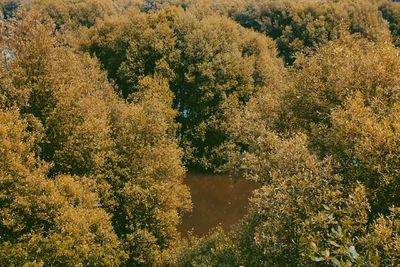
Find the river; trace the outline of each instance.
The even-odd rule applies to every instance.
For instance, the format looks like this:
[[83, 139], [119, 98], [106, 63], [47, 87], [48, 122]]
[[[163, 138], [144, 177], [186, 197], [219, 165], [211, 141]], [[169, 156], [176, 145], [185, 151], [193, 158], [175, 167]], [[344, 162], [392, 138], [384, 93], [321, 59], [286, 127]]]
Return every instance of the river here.
[[253, 190], [257, 188], [256, 184], [240, 178], [234, 178], [227, 175], [210, 175], [194, 173], [188, 173], [185, 182], [189, 187], [191, 192], [193, 205], [193, 209], [191, 213], [186, 214], [183, 218], [180, 228], [181, 233], [186, 236], [187, 232], [192, 230], [198, 236], [203, 236], [216, 226], [221, 225], [223, 229], [227, 230], [233, 225], [237, 223], [247, 213], [248, 200]]

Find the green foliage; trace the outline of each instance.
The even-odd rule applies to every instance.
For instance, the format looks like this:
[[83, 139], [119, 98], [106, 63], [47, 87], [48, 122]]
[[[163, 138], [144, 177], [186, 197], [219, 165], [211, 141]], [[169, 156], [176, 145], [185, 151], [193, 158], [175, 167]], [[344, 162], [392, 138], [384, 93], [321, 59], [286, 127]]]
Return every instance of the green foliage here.
[[[291, 265], [295, 266], [299, 265], [306, 266], [311, 264], [316, 259], [322, 257], [321, 261], [350, 261], [346, 253], [347, 249], [352, 246], [358, 247], [356, 241], [356, 236], [364, 232], [367, 219], [368, 205], [363, 187], [359, 185], [346, 187], [341, 186], [342, 178], [334, 173], [334, 167], [329, 159], [320, 161], [308, 151], [305, 135], [299, 135], [287, 140], [282, 140], [272, 133], [260, 138], [260, 148], [252, 153], [245, 154], [243, 160], [249, 169], [248, 173], [249, 177], [262, 183], [263, 187], [255, 191], [251, 201], [249, 214], [244, 220], [238, 234], [240, 249], [244, 254], [249, 265], [256, 266], [272, 265], [276, 266]], [[253, 170], [252, 166], [259, 166], [263, 169]], [[333, 244], [338, 244], [336, 248]]]
[[395, 212], [387, 216], [381, 216], [370, 223], [370, 208], [368, 198], [368, 188], [358, 182], [350, 182], [336, 173], [337, 167], [331, 157], [321, 161], [309, 151], [306, 136], [301, 134], [284, 140], [272, 133], [258, 137], [258, 146], [253, 146], [253, 150], [242, 154], [242, 167], [248, 178], [260, 182], [263, 186], [255, 191], [251, 200], [249, 214], [245, 217], [237, 231], [234, 240], [241, 254], [245, 266], [309, 266], [319, 264], [330, 266], [348, 266], [369, 264], [381, 266], [394, 266], [399, 263], [396, 254], [398, 250], [398, 220]]
[[386, 212], [391, 205], [398, 205], [395, 197], [398, 186], [394, 177], [398, 177], [398, 153], [397, 149], [398, 131], [398, 107], [400, 79], [396, 74], [400, 72], [399, 51], [390, 43], [372, 43], [365, 40], [344, 35], [341, 39], [329, 43], [323, 47], [312, 57], [306, 57], [298, 61], [293, 90], [289, 92], [286, 98], [289, 103], [289, 111], [293, 114], [294, 120], [290, 127], [300, 127], [309, 132], [312, 148], [322, 156], [332, 155], [340, 165], [341, 172], [347, 179], [361, 181], [371, 190], [370, 195], [374, 212]]
[[365, 248], [368, 252], [367, 261], [370, 265], [383, 266], [395, 266], [399, 264], [400, 247], [399, 240], [399, 233], [400, 235], [399, 226], [399, 208], [392, 208], [389, 216], [387, 217], [380, 216], [371, 226], [371, 232], [367, 235], [361, 238], [360, 242]]
[[[292, 72], [294, 82], [278, 98], [270, 94], [255, 95], [241, 112], [237, 112], [231, 119], [230, 138], [234, 141], [227, 145], [227, 155], [232, 159], [228, 168], [236, 168], [248, 178], [262, 183], [263, 187], [255, 192], [251, 202], [249, 215], [243, 221], [238, 233], [238, 246], [245, 260], [249, 266], [279, 265], [307, 266], [319, 263], [336, 266], [368, 265], [393, 266], [398, 265], [397, 248], [397, 214], [390, 209], [399, 205], [397, 198], [398, 184], [398, 112], [399, 63], [398, 50], [388, 42], [373, 42], [343, 33], [340, 39], [329, 42], [315, 53], [298, 59]], [[292, 135], [297, 130], [305, 133], [300, 135]], [[283, 138], [270, 131], [278, 131]]]
[[378, 11], [376, 4], [368, 1], [322, 1], [318, 0], [308, 1], [295, 1], [275, 0], [273, 1], [251, 1], [244, 7], [232, 13], [232, 17], [244, 26], [266, 34], [276, 40], [280, 54], [288, 64], [292, 64], [296, 58], [296, 53], [305, 51], [309, 49], [314, 49], [330, 40], [335, 39], [342, 30], [347, 30], [351, 33], [358, 33], [369, 39], [374, 40], [385, 39], [389, 34], [385, 22], [381, 17]]
[[273, 48], [273, 43], [257, 34], [242, 30], [236, 25], [228, 20], [215, 17], [202, 20], [199, 29], [191, 32], [186, 38], [187, 45], [184, 62], [188, 62], [187, 70], [182, 76], [186, 78], [178, 87], [174, 91], [179, 103], [176, 103], [182, 115], [179, 120], [182, 124], [183, 145], [189, 153], [189, 162], [202, 166], [206, 169], [213, 169], [225, 161], [214, 152], [226, 139], [226, 129], [225, 122], [229, 116], [230, 111], [241, 107], [249, 100], [252, 95], [265, 88], [272, 91], [279, 91], [284, 74], [281, 63], [276, 57]]
[[217, 228], [209, 235], [200, 239], [194, 237], [190, 237], [186, 246], [188, 247], [182, 251], [179, 261], [178, 266], [186, 267], [215, 266], [240, 266], [241, 263], [240, 254], [236, 245], [223, 231], [222, 229]]
[[20, 108], [22, 112], [34, 115], [45, 127], [46, 137], [42, 145], [42, 155], [45, 160], [55, 162], [52, 173], [60, 172], [81, 175], [97, 173], [105, 163], [106, 157], [111, 145], [109, 138], [109, 109], [108, 104], [113, 98], [113, 90], [106, 78], [98, 69], [96, 62], [88, 57], [75, 54], [70, 50], [60, 45], [55, 38], [51, 38], [52, 28], [36, 21], [32, 23], [33, 18], [23, 21], [14, 30], [14, 35], [9, 38], [8, 43], [15, 58], [5, 67], [8, 83], [5, 98], [18, 101], [11, 103], [5, 103], [5, 107], [15, 104]]
[[0, 261], [7, 265], [22, 265], [26, 263], [37, 263], [41, 265], [75, 265], [86, 264], [115, 266], [120, 263], [119, 243], [111, 224], [110, 216], [101, 208], [97, 194], [91, 191], [87, 184], [69, 176], [58, 176], [53, 181], [46, 177], [47, 168], [46, 164], [40, 162], [33, 153], [35, 140], [33, 136], [27, 132], [27, 122], [19, 118], [18, 111], [0, 111], [0, 150], [2, 155], [0, 163], [0, 186], [1, 190], [0, 199], [0, 214], [1, 218], [0, 233]]
[[[60, 42], [52, 27], [39, 20], [35, 12], [10, 26], [10, 34], [4, 43], [16, 57], [2, 65], [1, 85], [5, 88], [1, 95], [2, 108], [19, 108], [22, 115], [29, 119], [30, 124], [27, 130], [35, 129], [31, 155], [38, 159], [26, 175], [34, 180], [24, 186], [22, 207], [17, 206], [15, 211], [9, 209], [6, 201], [1, 219], [6, 223], [10, 221], [7, 231], [11, 233], [21, 227], [23, 232], [1, 242], [4, 246], [4, 261], [16, 265], [32, 262], [47, 265], [75, 266], [81, 264], [88, 264], [109, 266], [118, 265], [123, 261], [126, 265], [147, 266], [173, 265], [178, 258], [173, 248], [179, 244], [179, 234], [176, 228], [184, 211], [190, 209], [190, 198], [187, 188], [182, 183], [184, 170], [181, 164], [181, 152], [176, 143], [175, 134], [177, 127], [174, 120], [176, 113], [171, 107], [173, 96], [166, 81], [159, 77], [143, 77], [138, 83], [138, 92], [129, 96], [129, 103], [119, 98], [95, 60], [86, 55], [77, 53]], [[19, 189], [6, 184], [3, 193], [19, 205]], [[17, 172], [9, 174], [9, 179], [24, 180]], [[24, 220], [35, 225], [21, 226], [15, 223]], [[22, 140], [15, 143], [28, 144], [28, 140]], [[22, 215], [18, 215], [19, 210], [25, 211]], [[11, 146], [4, 149], [13, 151]], [[18, 216], [22, 218], [14, 222]]]
[[345, 34], [342, 38], [336, 40], [329, 43], [325, 46], [321, 47], [316, 54], [311, 57], [302, 57], [297, 61], [293, 93], [289, 94], [288, 101], [292, 107], [290, 108], [302, 127], [310, 127], [310, 123], [319, 123], [328, 121], [331, 109], [343, 104], [347, 97], [353, 96], [358, 90], [363, 96], [378, 104], [380, 100], [389, 103], [394, 103], [398, 97], [398, 93], [396, 88], [400, 83], [399, 76], [395, 74], [400, 70], [398, 51], [390, 44], [386, 42], [373, 43], [361, 38], [353, 37]]
[[82, 26], [85, 27], [90, 27], [94, 25], [96, 21], [105, 17], [106, 16], [114, 14], [117, 12], [116, 7], [112, 1], [108, 0], [58, 0], [54, 1], [42, 0], [35, 0], [33, 1], [29, 1], [26, 7], [35, 11], [40, 12], [42, 16], [50, 16], [58, 29], [67, 28], [75, 29]]
[[152, 266], [159, 266], [163, 264], [173, 264], [177, 256], [174, 252], [174, 247], [177, 243], [179, 235], [176, 229], [182, 212], [190, 209], [190, 198], [187, 188], [182, 183], [184, 170], [180, 161], [181, 153], [176, 144], [171, 141], [174, 124], [173, 119], [174, 113], [170, 106], [172, 99], [165, 95], [159, 95], [163, 92], [169, 93], [168, 87], [163, 89], [166, 83], [161, 80], [146, 78], [141, 83], [142, 88], [141, 93], [132, 97], [134, 103], [129, 104], [121, 103], [114, 107], [112, 115], [112, 135], [115, 142], [115, 149], [110, 168], [111, 173], [110, 182], [113, 189], [113, 198], [116, 202], [113, 208], [115, 229], [123, 239], [130, 257], [127, 265]]
[[[225, 141], [226, 135], [223, 123], [227, 117], [226, 110], [241, 106], [248, 101], [251, 95], [264, 88], [275, 91], [280, 89], [285, 72], [281, 62], [276, 58], [273, 41], [243, 28], [226, 18], [214, 16], [199, 19], [176, 8], [166, 8], [159, 13], [150, 15], [136, 14], [122, 21], [106, 20], [95, 29], [87, 48], [99, 56], [108, 71], [110, 77], [116, 80], [124, 96], [139, 90], [138, 83], [145, 76], [158, 75], [168, 80], [171, 89], [175, 96], [173, 106], [180, 112], [177, 120], [181, 125], [181, 143], [185, 152], [185, 161], [189, 166], [212, 170], [221, 163], [222, 159], [215, 155], [214, 151]], [[115, 59], [108, 63], [108, 57]]]
[[[397, 206], [400, 204], [397, 197], [399, 186], [398, 178], [400, 173], [399, 165], [400, 163], [399, 143], [399, 108], [398, 104], [391, 105], [387, 102], [373, 103], [370, 107], [367, 99], [361, 96], [361, 94], [357, 94], [354, 98], [349, 99], [345, 104], [343, 108], [337, 108], [332, 113], [332, 128], [328, 130], [325, 138], [319, 138], [324, 140], [328, 150], [333, 155], [341, 162], [341, 172], [346, 174], [347, 178], [362, 181], [370, 190], [370, 197], [373, 210], [372, 214], [381, 213], [387, 213], [389, 208], [393, 205]], [[396, 98], [391, 98], [390, 101], [394, 100]]]
[[243, 5], [248, 1], [242, 0], [221, 0], [217, 1], [209, 0], [182, 0], [181, 6], [186, 7], [187, 12], [194, 14], [197, 18], [203, 18], [214, 15], [229, 16], [230, 13], [243, 7]]
[[400, 4], [398, 3], [390, 2], [386, 2], [379, 7], [379, 9], [382, 14], [383, 18], [387, 20], [392, 36], [393, 43], [397, 46], [400, 46]]
[[[381, 0], [301, 1], [118, 0], [18, 1], [0, 0], [1, 15], [0, 28], [0, 263], [7, 266], [355, 266], [396, 266], [400, 264], [399, 224], [400, 156], [400, 59], [398, 47], [399, 23], [398, 4]], [[183, 213], [191, 209], [189, 190], [183, 183], [185, 165], [190, 168], [236, 172], [260, 185], [251, 198], [249, 212], [232, 232], [226, 233], [219, 229], [202, 238], [182, 239], [177, 229]], [[287, 65], [277, 57], [279, 51]]]
[[47, 138], [49, 143], [45, 145], [44, 152], [48, 157], [56, 163], [54, 167], [54, 172], [65, 172], [80, 175], [99, 173], [104, 166], [112, 148], [112, 142], [110, 139], [110, 134], [111, 128], [109, 119], [111, 111], [109, 105], [116, 99], [112, 93], [112, 89], [103, 73], [99, 73], [97, 65], [93, 61], [86, 57], [79, 57], [67, 51], [63, 51], [64, 57], [56, 60], [60, 66], [53, 66], [53, 69], [59, 68], [56, 73], [63, 73], [62, 78], [57, 80], [56, 84], [52, 85], [52, 90], [55, 95], [55, 103], [54, 107], [48, 115], [45, 121], [47, 129]]

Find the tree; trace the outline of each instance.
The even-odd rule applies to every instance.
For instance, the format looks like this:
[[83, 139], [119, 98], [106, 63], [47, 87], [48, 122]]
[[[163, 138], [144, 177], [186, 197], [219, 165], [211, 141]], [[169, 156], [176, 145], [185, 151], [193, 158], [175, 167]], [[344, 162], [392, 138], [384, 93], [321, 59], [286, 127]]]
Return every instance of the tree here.
[[[5, 76], [4, 85], [11, 84], [12, 92], [23, 92], [24, 100], [14, 104], [11, 94], [5, 95], [5, 102], [17, 105], [23, 115], [30, 118], [41, 129], [36, 151], [38, 156], [49, 164], [49, 171], [44, 174], [54, 180], [55, 186], [59, 186], [69, 192], [70, 177], [82, 184], [76, 187], [72, 185], [76, 190], [87, 185], [99, 198], [96, 204], [103, 214], [94, 213], [89, 210], [67, 210], [64, 217], [60, 217], [60, 227], [70, 222], [82, 224], [82, 229], [76, 231], [77, 236], [85, 238], [86, 230], [91, 231], [91, 224], [81, 220], [101, 220], [105, 217], [112, 222], [112, 229], [122, 246], [122, 254], [127, 256], [126, 261], [128, 265], [150, 266], [175, 263], [177, 257], [172, 251], [179, 243], [179, 234], [176, 228], [180, 221], [181, 214], [190, 208], [190, 196], [186, 187], [182, 183], [184, 170], [181, 164], [181, 153], [176, 143], [175, 136], [177, 128], [174, 119], [176, 113], [172, 108], [172, 94], [166, 81], [160, 77], [143, 77], [138, 84], [140, 90], [128, 97], [129, 103], [119, 97], [94, 59], [84, 54], [79, 53], [57, 41], [57, 36], [49, 25], [36, 20], [30, 15], [16, 24], [8, 40], [7, 44], [16, 56], [4, 70], [10, 74], [10, 82]], [[59, 243], [63, 235], [57, 233], [49, 244], [38, 239], [36, 249], [52, 248], [52, 242]], [[73, 259], [74, 243], [62, 242], [67, 246], [64, 254], [65, 262], [69, 258]], [[83, 242], [88, 246], [97, 245], [88, 240]], [[104, 257], [114, 257], [111, 252], [107, 252]], [[38, 256], [38, 260], [43, 260], [46, 256]], [[44, 228], [43, 234], [51, 234]], [[21, 261], [28, 259], [21, 255]], [[79, 212], [85, 212], [84, 216]]]
[[[274, 44], [271, 40], [249, 30], [245, 30], [227, 18], [215, 16], [198, 19], [180, 9], [169, 7], [156, 14], [138, 15], [121, 23], [108, 21], [101, 24], [92, 38], [94, 44], [86, 46], [99, 56], [105, 67], [109, 69], [109, 75], [116, 80], [124, 96], [138, 90], [138, 82], [143, 76], [160, 75], [169, 81], [169, 85], [175, 96], [173, 104], [174, 108], [179, 111], [177, 120], [182, 126], [180, 130], [181, 142], [185, 152], [185, 162], [188, 166], [211, 170], [224, 161], [213, 152], [225, 141], [226, 135], [223, 123], [228, 115], [224, 113], [230, 108], [239, 107], [245, 104], [254, 93], [263, 88], [275, 91], [280, 90], [285, 73], [282, 63], [277, 59]], [[113, 35], [113, 29], [123, 33], [122, 37]], [[112, 63], [108, 64], [108, 57], [113, 58]], [[109, 44], [103, 42], [109, 40]]]
[[0, 113], [0, 150], [2, 154], [0, 161], [0, 203], [0, 215], [1, 219], [0, 232], [0, 258], [2, 263], [9, 265], [37, 264], [38, 266], [47, 265], [84, 265], [88, 264], [114, 266], [119, 264], [122, 255], [119, 251], [119, 243], [111, 224], [110, 216], [101, 208], [97, 194], [91, 190], [90, 184], [70, 176], [59, 176], [52, 180], [47, 178], [48, 165], [39, 160], [35, 154], [35, 135], [28, 132], [28, 121], [21, 118], [17, 111], [1, 111]]
[[377, 4], [372, 1], [331, 1], [329, 2], [317, 0], [313, 1], [251, 1], [243, 8], [232, 13], [232, 17], [239, 22], [245, 27], [250, 28], [263, 33], [271, 37], [276, 41], [280, 55], [284, 58], [285, 62], [290, 65], [294, 62], [297, 53], [315, 49], [320, 46], [337, 37], [340, 31], [344, 29], [352, 33], [358, 33], [371, 40], [378, 40], [389, 36], [387, 26], [385, 22], [381, 17], [379, 13]]
[[180, 160], [181, 153], [177, 145], [174, 141], [175, 127], [174, 118], [175, 112], [171, 109], [172, 97], [167, 82], [158, 78], [145, 77], [140, 83], [141, 88], [140, 93], [131, 96], [133, 103], [128, 104], [122, 102], [114, 107], [112, 118], [112, 134], [115, 145], [115, 153], [111, 162], [109, 179], [113, 190], [113, 198], [116, 202], [113, 211], [113, 218], [115, 230], [121, 238], [129, 255], [128, 265], [143, 266], [159, 266], [165, 264], [174, 264], [177, 259], [176, 249], [179, 245], [179, 234], [176, 228], [180, 221], [181, 214], [190, 209], [190, 197], [187, 187], [182, 182], [184, 171]]
[[317, 123], [329, 121], [329, 114], [331, 109], [340, 105], [346, 100], [346, 97], [353, 96], [358, 90], [366, 97], [378, 97], [386, 101], [393, 103], [389, 96], [396, 96], [396, 88], [400, 82], [397, 74], [399, 70], [398, 63], [398, 50], [394, 48], [392, 44], [385, 42], [373, 43], [361, 38], [353, 37], [345, 34], [342, 38], [335, 40], [320, 48], [317, 53], [310, 57], [306, 57], [300, 58], [296, 64], [297, 71], [295, 75], [294, 88], [289, 97], [294, 105], [290, 108], [299, 121], [300, 127], [310, 128], [310, 123]]
[[388, 25], [392, 35], [392, 38], [393, 42], [397, 47], [400, 46], [400, 5], [399, 3], [391, 2], [386, 2], [380, 6], [379, 5], [379, 9], [382, 14], [383, 18], [387, 20], [389, 25]]
[[186, 246], [180, 254], [180, 258], [177, 266], [188, 267], [213, 266], [240, 266], [242, 262], [241, 259], [241, 254], [233, 240], [228, 235], [224, 233], [222, 229], [217, 228], [211, 233], [205, 237], [199, 239], [194, 237], [190, 237], [186, 245]]
[[382, 43], [372, 43], [363, 39], [345, 36], [340, 39], [329, 43], [323, 47], [312, 57], [308, 57], [298, 61], [293, 90], [287, 97], [289, 105], [289, 112], [294, 115], [294, 122], [292, 126], [302, 129], [309, 133], [312, 149], [322, 156], [332, 155], [341, 166], [341, 172], [345, 178], [362, 181], [369, 191], [374, 213], [387, 211], [391, 205], [397, 205], [397, 200], [389, 200], [394, 193], [385, 191], [389, 188], [396, 190], [397, 186], [394, 177], [398, 177], [398, 154], [396, 150], [397, 123], [398, 109], [397, 104], [399, 97], [398, 88], [400, 84], [398, 73], [400, 73], [398, 51], [390, 42]]
[[369, 216], [368, 189], [357, 181], [349, 181], [337, 173], [335, 164], [332, 158], [319, 159], [309, 151], [306, 136], [302, 134], [295, 135], [287, 139], [282, 139], [272, 132], [258, 138], [258, 147], [250, 152], [242, 153], [242, 167], [248, 178], [259, 182], [263, 186], [254, 192], [250, 202], [249, 214], [242, 221], [233, 238], [245, 265], [254, 266], [272, 265], [277, 266], [308, 266], [316, 264], [323, 264], [329, 266], [343, 266], [360, 265], [373, 263], [377, 265], [398, 264], [397, 252], [398, 220], [395, 212], [388, 216], [383, 216], [370, 223]]
[[14, 16], [21, 4], [20, 1], [16, 0], [4, 0], [0, 1], [1, 16], [2, 20], [3, 18], [7, 20], [7, 19], [11, 19]]
[[[399, 136], [399, 106], [395, 103], [392, 104], [375, 99], [376, 103], [367, 103], [370, 102], [359, 93], [346, 102], [343, 107], [339, 107], [333, 110], [332, 115], [332, 125], [330, 129], [325, 131], [323, 130], [319, 132], [326, 137], [318, 136], [318, 142], [323, 141], [325, 147], [341, 164], [341, 172], [345, 174], [349, 179], [356, 179], [364, 183], [369, 190], [368, 194], [370, 198], [372, 208], [372, 212], [370, 216], [375, 216], [380, 213], [388, 214], [389, 210], [392, 206], [399, 207], [399, 203], [397, 195], [399, 188], [399, 183], [397, 178], [400, 174], [399, 164], [400, 160], [398, 148]], [[391, 101], [397, 98], [395, 96]]]
[[24, 6], [37, 12], [41, 13], [41, 16], [50, 16], [54, 22], [57, 29], [65, 28], [77, 31], [79, 27], [91, 27], [95, 25], [96, 21], [110, 15], [116, 14], [117, 8], [113, 2], [109, 0], [91, 0], [87, 1], [77, 0], [68, 0], [64, 1], [58, 0], [55, 1], [41, 0], [28, 1]]
[[179, 2], [181, 2], [181, 6], [185, 7], [185, 11], [186, 10], [194, 15], [199, 18], [204, 18], [210, 16], [216, 15], [228, 17], [232, 12], [241, 8], [245, 5], [246, 1], [238, 0], [221, 0], [217, 1], [207, 0], [183, 0]]
[[16, 104], [24, 114], [33, 114], [43, 125], [46, 132], [46, 137], [43, 141], [41, 154], [44, 160], [55, 163], [51, 173], [67, 173], [75, 175], [86, 175], [98, 173], [104, 164], [111, 145], [109, 138], [109, 117], [110, 111], [107, 102], [112, 102], [115, 98], [112, 88], [104, 74], [100, 72], [97, 63], [87, 56], [75, 54], [72, 50], [62, 46], [52, 34], [52, 28], [47, 24], [36, 21], [34, 17], [29, 17], [17, 25], [7, 43], [15, 57], [6, 68], [6, 72], [9, 77], [10, 83], [7, 97], [9, 102]]
[[360, 239], [362, 244], [368, 252], [367, 260], [371, 265], [390, 266], [395, 266], [399, 264], [399, 233], [399, 218], [398, 214], [399, 212], [398, 208], [392, 208], [390, 213], [388, 217], [381, 216], [371, 225], [370, 229], [370, 233]]

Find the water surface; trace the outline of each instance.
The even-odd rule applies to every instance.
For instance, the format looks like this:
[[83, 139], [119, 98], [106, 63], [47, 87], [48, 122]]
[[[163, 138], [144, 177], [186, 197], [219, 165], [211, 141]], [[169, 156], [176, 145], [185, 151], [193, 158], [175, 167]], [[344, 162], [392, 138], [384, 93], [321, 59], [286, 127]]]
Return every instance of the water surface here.
[[248, 200], [253, 190], [257, 188], [257, 185], [242, 178], [236, 178], [225, 175], [211, 175], [192, 173], [188, 173], [185, 182], [190, 187], [193, 205], [193, 211], [184, 216], [180, 230], [183, 235], [192, 230], [196, 235], [201, 236], [205, 235], [213, 228], [220, 225], [227, 230], [233, 225], [237, 223], [247, 213]]

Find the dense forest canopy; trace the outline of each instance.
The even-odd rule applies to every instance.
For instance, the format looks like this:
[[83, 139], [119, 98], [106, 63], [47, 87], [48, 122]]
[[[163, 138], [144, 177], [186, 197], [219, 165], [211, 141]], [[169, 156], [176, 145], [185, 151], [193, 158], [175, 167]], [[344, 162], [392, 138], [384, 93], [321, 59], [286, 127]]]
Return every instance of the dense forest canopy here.
[[[217, 0], [0, 0], [0, 265], [9, 266], [399, 266], [400, 260], [400, 3], [382, 0], [309, 0]], [[183, 215], [192, 209], [190, 191], [184, 183], [185, 172], [194, 170], [211, 173], [220, 172], [236, 174], [259, 185], [252, 195], [247, 215], [230, 231], [216, 229], [205, 237], [183, 237], [178, 230]]]

